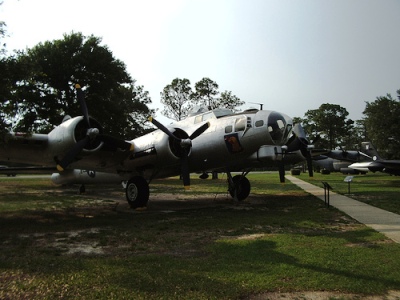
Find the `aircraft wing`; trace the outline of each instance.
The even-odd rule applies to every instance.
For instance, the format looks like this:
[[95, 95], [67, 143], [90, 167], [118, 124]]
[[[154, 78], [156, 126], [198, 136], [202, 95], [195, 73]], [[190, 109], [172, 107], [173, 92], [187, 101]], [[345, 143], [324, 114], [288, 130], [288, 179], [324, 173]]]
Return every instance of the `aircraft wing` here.
[[[15, 167], [13, 171], [20, 173], [31, 172], [44, 172], [49, 173], [56, 170], [56, 165], [66, 157], [79, 141], [80, 136], [77, 136], [76, 129], [83, 121], [83, 117], [77, 117], [67, 121], [56, 127], [53, 131], [48, 134], [32, 134], [10, 133], [7, 137], [7, 142], [0, 146], [0, 157], [3, 162], [23, 163], [29, 165], [29, 167]], [[101, 141], [95, 141], [90, 145], [85, 147], [78, 153], [75, 154], [68, 166], [72, 169], [76, 168], [80, 169], [99, 170], [106, 172], [116, 172], [116, 166], [129, 156], [130, 151], [120, 149], [116, 146], [111, 146]], [[127, 146], [132, 144], [126, 142]]]
[[54, 172], [56, 172], [56, 167], [44, 167], [36, 166], [16, 167], [0, 166], [0, 174], [28, 174], [50, 174]]

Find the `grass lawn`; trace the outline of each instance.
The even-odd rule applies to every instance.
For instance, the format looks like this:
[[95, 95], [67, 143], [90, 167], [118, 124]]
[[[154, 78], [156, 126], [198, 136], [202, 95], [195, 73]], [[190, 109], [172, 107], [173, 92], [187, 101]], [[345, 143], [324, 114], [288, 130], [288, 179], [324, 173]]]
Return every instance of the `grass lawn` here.
[[[350, 197], [357, 200], [364, 202], [370, 205], [378, 207], [395, 213], [400, 214], [400, 176], [392, 176], [382, 173], [372, 173], [370, 172], [364, 175], [350, 175], [354, 176], [350, 185]], [[340, 173], [332, 173], [328, 175], [324, 175], [316, 172], [312, 178], [308, 177], [308, 173], [303, 173], [298, 177], [303, 180], [322, 187], [321, 181], [327, 181], [333, 188], [334, 192], [348, 195], [348, 183], [344, 182], [344, 179], [349, 175], [344, 175]]]
[[226, 179], [210, 180], [192, 179], [192, 190], [183, 192], [182, 182], [175, 178], [155, 181], [150, 185], [151, 193], [148, 211], [141, 212], [131, 211], [124, 199], [124, 191], [118, 186], [87, 187], [86, 195], [77, 195], [77, 188], [59, 188], [44, 179], [0, 178], [0, 299], [50, 299], [59, 298], [102, 299], [249, 299], [270, 293], [329, 292], [332, 299], [360, 298], [369, 295], [382, 296], [391, 291], [400, 291], [400, 245], [357, 222], [333, 208], [327, 209], [322, 201], [307, 194], [289, 182], [282, 186], [276, 174], [248, 174], [253, 189], [250, 197], [242, 203], [233, 203], [227, 195]]

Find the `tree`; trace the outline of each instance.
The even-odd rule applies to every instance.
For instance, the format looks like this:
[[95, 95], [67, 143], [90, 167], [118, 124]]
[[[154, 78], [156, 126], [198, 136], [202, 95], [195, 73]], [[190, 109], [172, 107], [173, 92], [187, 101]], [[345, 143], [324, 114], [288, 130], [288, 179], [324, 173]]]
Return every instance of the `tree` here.
[[193, 96], [193, 92], [188, 79], [181, 79], [177, 78], [172, 81], [172, 83], [166, 86], [161, 93], [161, 102], [164, 106], [162, 114], [167, 117], [178, 121], [183, 119], [187, 117], [190, 112], [193, 108], [193, 102], [191, 101]]
[[[0, 21], [0, 75], [1, 73], [0, 81], [0, 145], [3, 137], [6, 133], [6, 122], [4, 118], [5, 117], [2, 112], [1, 108], [4, 107], [9, 94], [9, 82], [7, 74], [8, 73], [7, 62], [7, 58], [5, 57], [6, 49], [5, 45], [2, 41], [6, 34], [6, 25], [4, 21]], [[0, 5], [2, 5], [2, 2], [0, 2]]]
[[[141, 134], [147, 129], [144, 127], [145, 117], [151, 113], [147, 105], [152, 101], [141, 86], [136, 86], [134, 81], [126, 71], [124, 63], [114, 57], [111, 51], [105, 46], [100, 45], [102, 39], [92, 36], [86, 37], [79, 33], [72, 33], [59, 40], [49, 41], [41, 43], [25, 52], [20, 52], [16, 59], [16, 69], [23, 70], [13, 87], [12, 97], [8, 100], [8, 106], [21, 113], [21, 118], [16, 125], [17, 129], [28, 131], [32, 130], [40, 132], [48, 131], [60, 123], [64, 115], [76, 116], [82, 114], [80, 105], [75, 96], [74, 84], [79, 83], [86, 94], [86, 101], [90, 115], [97, 119], [102, 125], [107, 133], [120, 137], [128, 136], [133, 138]], [[7, 115], [8, 120], [12, 119], [13, 115]]]
[[[6, 35], [6, 25], [4, 21], [0, 21], [0, 53], [2, 57], [5, 54], [6, 50], [6, 44], [2, 42], [2, 40]], [[0, 5], [2, 4], [1, 2]]]
[[316, 136], [320, 136], [319, 146], [330, 149], [334, 149], [338, 146], [352, 146], [347, 144], [348, 140], [346, 138], [352, 130], [354, 122], [350, 119], [347, 119], [348, 113], [346, 109], [338, 105], [326, 103], [321, 105], [318, 109], [313, 110], [309, 110], [306, 112], [302, 123], [305, 129], [309, 134], [312, 141]]
[[367, 141], [367, 137], [365, 124], [364, 120], [356, 120], [347, 130], [347, 134], [343, 137], [344, 141], [344, 145], [345, 149], [350, 150], [356, 150], [361, 149], [361, 143]]
[[[5, 53], [6, 51], [6, 44], [2, 42], [3, 39], [6, 35], [6, 23], [4, 21], [0, 21], [0, 54], [1, 58]], [[3, 3], [4, 2], [0, 2], [0, 7]]]
[[203, 105], [209, 108], [210, 110], [218, 107], [218, 103], [217, 98], [214, 97], [218, 94], [218, 88], [219, 88], [218, 84], [210, 79], [205, 77], [201, 80], [195, 84], [195, 92], [193, 95], [193, 100], [197, 103], [201, 105]]
[[373, 102], [366, 102], [366, 107], [363, 113], [365, 116], [364, 121], [367, 133], [367, 136], [382, 154], [385, 158], [390, 159], [400, 158], [400, 90], [397, 91], [398, 100], [391, 98], [393, 97], [389, 94], [379, 97]]
[[240, 100], [241, 99], [234, 95], [233, 96], [231, 91], [224, 91], [226, 92], [222, 92], [220, 96], [218, 105], [221, 107], [227, 108], [229, 109], [236, 110], [237, 107], [242, 105], [246, 103], [245, 102]]
[[187, 79], [181, 79], [177, 78], [172, 81], [172, 83], [166, 86], [161, 93], [161, 103], [165, 106], [162, 114], [170, 118], [177, 120], [181, 120], [187, 117], [194, 107], [199, 105], [207, 107], [208, 109], [225, 108], [236, 110], [237, 107], [244, 104], [245, 102], [240, 100], [237, 96], [233, 95], [231, 91], [227, 91], [220, 93], [220, 97], [218, 97], [219, 92], [218, 89], [218, 84], [210, 79], [205, 77], [195, 84], [195, 92], [193, 92], [190, 86], [190, 81]]

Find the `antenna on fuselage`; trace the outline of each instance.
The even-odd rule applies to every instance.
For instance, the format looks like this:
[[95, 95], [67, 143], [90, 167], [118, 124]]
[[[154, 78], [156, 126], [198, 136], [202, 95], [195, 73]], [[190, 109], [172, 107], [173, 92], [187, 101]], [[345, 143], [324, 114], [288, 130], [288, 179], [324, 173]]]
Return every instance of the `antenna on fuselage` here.
[[261, 103], [258, 103], [250, 102], [248, 103], [260, 105], [260, 110], [263, 110], [263, 105], [265, 104]]

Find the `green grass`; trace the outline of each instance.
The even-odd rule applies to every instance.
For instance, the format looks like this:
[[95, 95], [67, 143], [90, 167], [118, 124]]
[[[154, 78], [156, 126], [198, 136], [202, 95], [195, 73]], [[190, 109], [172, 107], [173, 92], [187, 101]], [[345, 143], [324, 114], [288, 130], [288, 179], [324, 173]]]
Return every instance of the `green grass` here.
[[[41, 180], [37, 181], [38, 190], [33, 179], [0, 180], [0, 298], [27, 299], [79, 298], [88, 299], [245, 299], [257, 294], [267, 292], [329, 291], [344, 295], [351, 293], [359, 295], [383, 295], [392, 290], [400, 290], [400, 246], [374, 231], [358, 223], [335, 209], [326, 209], [322, 201], [310, 196], [290, 183], [280, 185], [277, 174], [249, 174], [253, 192], [247, 201], [237, 204], [226, 197], [226, 179], [200, 181], [193, 177], [191, 191], [183, 192], [180, 180], [172, 179], [155, 181], [151, 186], [152, 194], [147, 212], [131, 211], [123, 200], [124, 194], [120, 187], [87, 187], [88, 193], [83, 196], [77, 195], [76, 188], [61, 189]], [[90, 253], [79, 251], [82, 247]], [[19, 189], [12, 192], [16, 184]], [[161, 198], [168, 194], [168, 200]]]
[[[350, 184], [350, 197], [352, 198], [366, 203], [395, 213], [400, 214], [400, 176], [390, 176], [386, 174], [378, 173], [368, 173], [364, 175], [355, 175]], [[299, 178], [321, 187], [322, 187], [321, 181], [327, 181], [333, 188], [334, 192], [348, 195], [348, 183], [344, 182], [344, 178], [348, 176], [340, 173], [332, 173], [328, 175], [324, 175], [320, 173], [314, 173], [313, 179], [307, 176], [309, 175], [303, 173]]]

